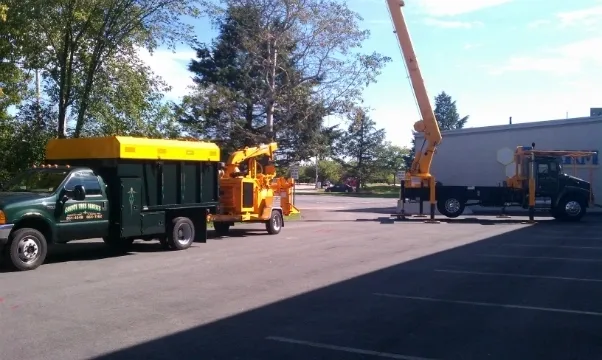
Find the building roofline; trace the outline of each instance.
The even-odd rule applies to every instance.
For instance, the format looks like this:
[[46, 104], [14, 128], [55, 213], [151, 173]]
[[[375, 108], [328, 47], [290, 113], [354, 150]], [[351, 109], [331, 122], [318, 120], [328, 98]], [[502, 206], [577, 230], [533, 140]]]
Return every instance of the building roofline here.
[[[517, 130], [555, 126], [578, 125], [591, 123], [602, 122], [602, 116], [596, 117], [583, 117], [566, 119], [562, 119], [542, 121], [524, 123], [486, 126], [482, 127], [466, 128], [442, 131], [441, 133], [444, 137], [449, 136], [471, 134], [502, 131]], [[415, 135], [418, 138], [423, 138], [423, 134], [419, 133]]]

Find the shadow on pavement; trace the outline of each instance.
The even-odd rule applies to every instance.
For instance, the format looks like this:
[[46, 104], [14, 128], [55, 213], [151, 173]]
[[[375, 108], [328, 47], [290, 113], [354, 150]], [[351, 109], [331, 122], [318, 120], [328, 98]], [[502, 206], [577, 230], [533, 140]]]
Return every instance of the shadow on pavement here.
[[[545, 222], [430, 255], [367, 274], [201, 326], [98, 357], [99, 360], [164, 359], [272, 359], [278, 360], [337, 359], [482, 359], [595, 359], [602, 355], [602, 251], [593, 251], [592, 246], [602, 250], [600, 227], [594, 220], [581, 223], [561, 226], [553, 222]], [[452, 236], [451, 228], [441, 224], [441, 231], [447, 231]], [[400, 242], [406, 236], [400, 226]]]

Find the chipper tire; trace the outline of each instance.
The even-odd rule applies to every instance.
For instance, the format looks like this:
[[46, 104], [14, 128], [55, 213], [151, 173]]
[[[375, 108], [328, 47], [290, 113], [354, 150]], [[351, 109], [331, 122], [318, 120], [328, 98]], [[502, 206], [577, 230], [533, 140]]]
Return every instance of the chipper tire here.
[[279, 234], [281, 230], [283, 225], [283, 219], [282, 215], [279, 211], [275, 210], [273, 210], [271, 214], [270, 221], [269, 219], [266, 223], [266, 229], [268, 233], [268, 234], [273, 235]]
[[23, 228], [15, 231], [10, 235], [10, 238], [4, 249], [5, 263], [11, 268], [15, 270], [24, 271], [34, 270], [44, 263], [48, 250], [48, 245], [45, 237], [40, 231], [30, 228]]
[[174, 250], [183, 250], [187, 249], [192, 246], [195, 236], [195, 227], [193, 221], [186, 217], [178, 217], [173, 219], [171, 232], [168, 236], [167, 242], [168, 242], [170, 248]]

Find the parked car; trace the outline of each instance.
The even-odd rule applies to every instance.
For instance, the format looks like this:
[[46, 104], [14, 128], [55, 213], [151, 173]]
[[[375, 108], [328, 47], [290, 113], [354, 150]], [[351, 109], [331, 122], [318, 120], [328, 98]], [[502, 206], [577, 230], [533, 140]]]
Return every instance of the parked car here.
[[325, 192], [346, 192], [350, 193], [354, 191], [353, 187], [349, 185], [345, 184], [338, 184], [329, 187], [325, 189]]

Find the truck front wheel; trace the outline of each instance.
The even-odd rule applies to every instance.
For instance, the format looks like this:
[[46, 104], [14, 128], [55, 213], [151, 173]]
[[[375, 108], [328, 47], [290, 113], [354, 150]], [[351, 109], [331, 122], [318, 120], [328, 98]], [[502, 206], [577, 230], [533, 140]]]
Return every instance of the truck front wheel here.
[[562, 220], [571, 221], [579, 221], [584, 216], [586, 212], [586, 208], [585, 203], [576, 197], [566, 196], [560, 200], [557, 210], [562, 216]]
[[10, 236], [10, 238], [5, 250], [6, 261], [14, 268], [21, 271], [33, 270], [40, 266], [44, 262], [47, 255], [48, 247], [45, 237], [40, 231], [32, 228], [22, 228], [13, 232]]
[[173, 224], [171, 234], [169, 234], [168, 241], [170, 248], [177, 250], [184, 250], [190, 247], [194, 241], [195, 235], [195, 229], [194, 224], [189, 218], [185, 217], [178, 217], [173, 220]]

